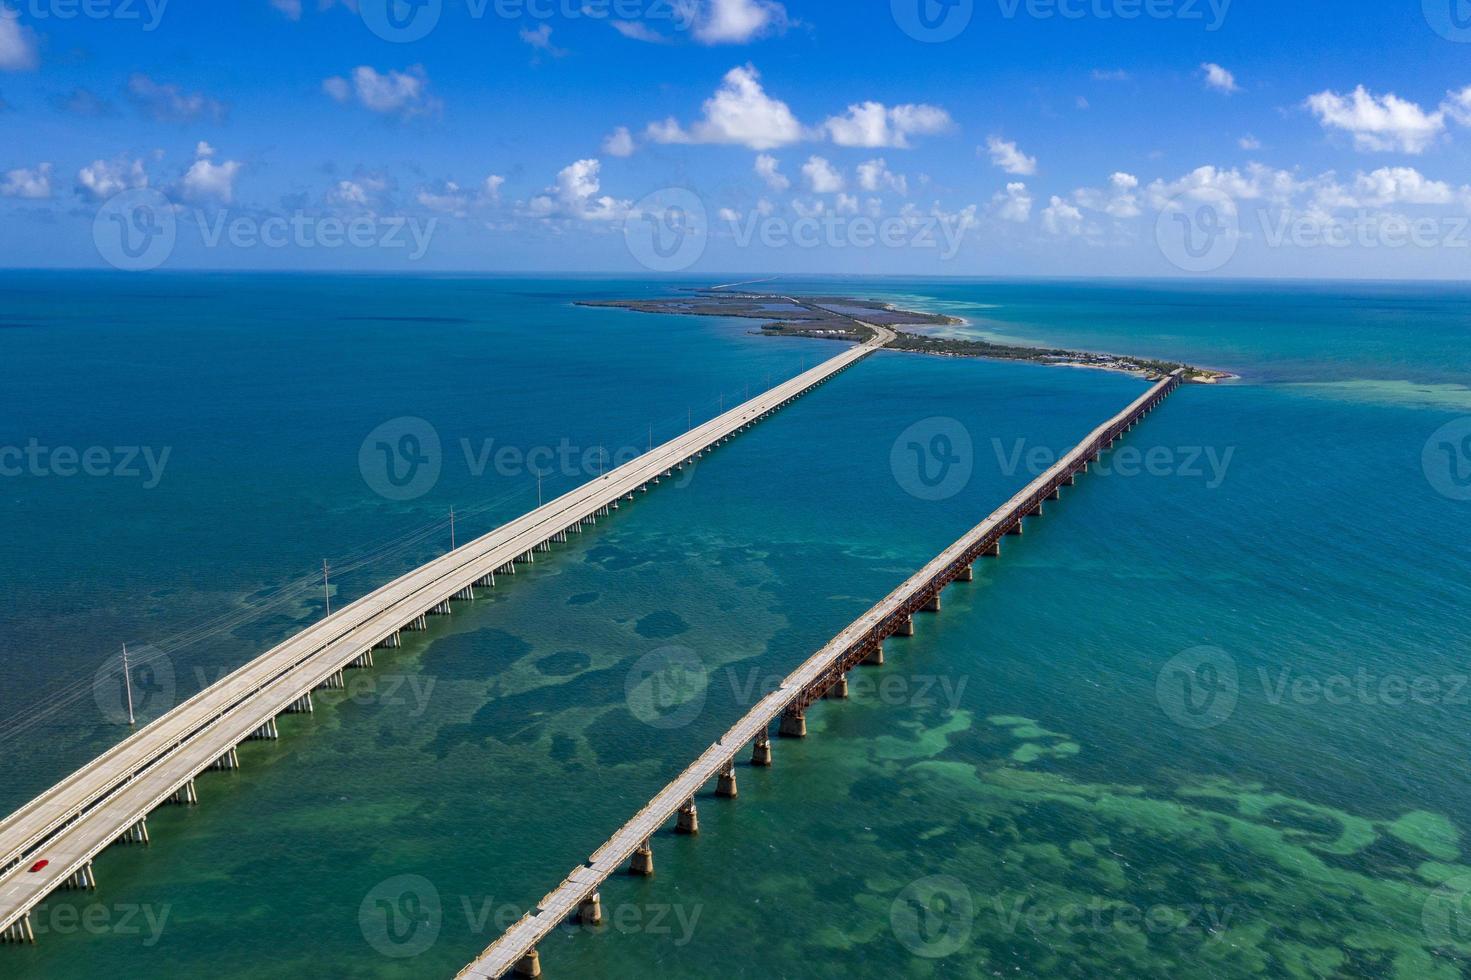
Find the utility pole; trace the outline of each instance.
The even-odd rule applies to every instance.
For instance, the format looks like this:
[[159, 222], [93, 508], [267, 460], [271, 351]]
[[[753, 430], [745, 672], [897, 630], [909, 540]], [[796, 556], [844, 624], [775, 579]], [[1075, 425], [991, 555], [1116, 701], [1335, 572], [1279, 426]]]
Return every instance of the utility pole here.
[[692, 430], [692, 407], [687, 410], [687, 432]]
[[451, 536], [451, 551], [455, 550], [456, 546], [456, 517], [454, 507], [451, 506], [449, 515]]
[[122, 647], [122, 663], [125, 682], [126, 699], [128, 712], [128, 722], [130, 726], [135, 726], [135, 722], [129, 662], [125, 642]]
[[329, 566], [328, 561], [324, 559], [323, 564], [324, 595], [326, 603], [326, 613], [329, 617], [331, 613], [329, 575]]
[[650, 422], [649, 426], [648, 439], [648, 451], [651, 452], [652, 450], [652, 425]]
[[538, 468], [537, 473], [538, 503], [538, 507], [543, 506], [543, 497], [542, 480], [543, 476], [542, 472]]

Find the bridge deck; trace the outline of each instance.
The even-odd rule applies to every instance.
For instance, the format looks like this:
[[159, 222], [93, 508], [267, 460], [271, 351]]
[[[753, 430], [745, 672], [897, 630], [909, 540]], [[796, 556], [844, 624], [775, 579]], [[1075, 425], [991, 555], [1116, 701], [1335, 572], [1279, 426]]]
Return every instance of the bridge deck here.
[[1178, 373], [1161, 381], [1116, 416], [1099, 426], [1058, 462], [837, 635], [788, 676], [606, 842], [592, 856], [538, 903], [537, 909], [513, 925], [458, 975], [467, 980], [489, 980], [503, 976], [571, 915], [687, 802], [718, 774], [778, 716], [792, 707], [805, 708], [876, 642], [892, 634], [898, 623], [918, 610], [1026, 516], [1173, 391], [1180, 384]]
[[[286, 708], [368, 650], [389, 639], [414, 620], [560, 534], [846, 369], [892, 339], [893, 332], [876, 326], [874, 340], [848, 350], [593, 481], [397, 579], [322, 619], [140, 729], [0, 822], [0, 932], [7, 930], [101, 851]], [[29, 873], [28, 867], [41, 858], [50, 862], [41, 873]]]

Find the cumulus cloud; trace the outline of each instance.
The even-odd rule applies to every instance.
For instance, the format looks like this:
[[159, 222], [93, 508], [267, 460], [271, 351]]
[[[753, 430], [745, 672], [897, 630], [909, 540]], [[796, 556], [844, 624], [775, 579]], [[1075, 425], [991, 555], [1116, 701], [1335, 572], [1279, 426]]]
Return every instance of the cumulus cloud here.
[[987, 149], [993, 164], [1007, 173], [1020, 176], [1028, 176], [1035, 175], [1037, 171], [1037, 161], [1035, 157], [1028, 156], [1020, 150], [1015, 142], [1005, 140], [997, 136], [990, 136], [987, 142]]
[[996, 194], [992, 202], [998, 216], [1001, 220], [1017, 223], [1025, 223], [1029, 220], [1033, 204], [1033, 200], [1028, 191], [1026, 184], [1021, 182], [1008, 183], [1004, 192]]
[[850, 105], [845, 115], [830, 117], [822, 126], [836, 145], [850, 147], [877, 148], [908, 148], [910, 136], [938, 134], [947, 130], [954, 124], [948, 112], [938, 107], [925, 104], [906, 104], [890, 108], [878, 102], [869, 101], [859, 104]]
[[601, 188], [599, 176], [601, 164], [595, 157], [574, 162], [559, 172], [555, 184], [530, 202], [529, 209], [533, 216], [545, 218], [562, 217], [594, 222], [602, 222], [618, 220], [626, 216], [631, 206], [630, 202], [600, 194]]
[[865, 191], [878, 192], [888, 189], [902, 196], [908, 195], [908, 182], [906, 177], [892, 172], [883, 157], [860, 164], [857, 169], [859, 184]]
[[228, 108], [224, 103], [199, 93], [186, 93], [178, 85], [162, 84], [143, 73], [134, 73], [129, 80], [127, 88], [128, 99], [141, 112], [157, 121], [183, 123], [204, 120], [221, 123], [228, 116]]
[[0, 71], [24, 71], [36, 69], [40, 63], [35, 32], [20, 23], [19, 13], [4, 3], [0, 3]]
[[704, 117], [687, 131], [673, 118], [648, 126], [648, 137], [658, 143], [704, 143], [742, 145], [754, 150], [768, 150], [798, 142], [803, 136], [802, 127], [786, 103], [768, 96], [761, 85], [759, 72], [750, 64], [730, 69], [718, 90], [703, 106]]
[[1233, 73], [1218, 64], [1206, 62], [1201, 65], [1201, 70], [1208, 88], [1228, 94], [1239, 92], [1240, 88]]
[[1124, 219], [1138, 216], [1141, 212], [1137, 192], [1139, 181], [1134, 175], [1117, 171], [1111, 176], [1108, 188], [1103, 190], [1087, 188], [1076, 191], [1073, 200], [1081, 207], [1101, 212], [1115, 218]]
[[97, 160], [79, 170], [76, 181], [76, 188], [79, 194], [93, 201], [103, 201], [123, 191], [149, 186], [149, 177], [141, 160], [128, 160], [121, 158], [111, 162]]
[[636, 147], [634, 139], [628, 128], [619, 126], [603, 140], [603, 151], [611, 156], [623, 158], [631, 156], [635, 151]]
[[790, 188], [791, 182], [787, 177], [779, 172], [779, 161], [774, 157], [768, 154], [759, 154], [756, 159], [754, 170], [761, 177], [772, 190], [779, 192], [785, 191]]
[[353, 178], [340, 180], [326, 195], [326, 201], [329, 206], [351, 209], [363, 209], [374, 210], [383, 205], [385, 197], [392, 187], [392, 183], [388, 177], [382, 174], [359, 171]]
[[1056, 236], [1076, 236], [1081, 234], [1083, 229], [1083, 216], [1081, 210], [1055, 195], [1051, 197], [1049, 206], [1042, 212], [1042, 224], [1047, 233]]
[[52, 196], [51, 178], [54, 166], [47, 162], [39, 164], [34, 170], [21, 168], [8, 171], [0, 183], [0, 196], [33, 200], [48, 199]]
[[1247, 151], [1255, 151], [1262, 148], [1262, 143], [1254, 136], [1249, 134], [1242, 137], [1237, 141], [1240, 148]]
[[551, 41], [552, 28], [548, 23], [543, 23], [535, 29], [522, 28], [519, 32], [520, 39], [532, 48], [556, 58], [564, 57], [569, 52], [553, 45]]
[[392, 70], [381, 74], [370, 66], [359, 66], [352, 71], [351, 80], [341, 77], [330, 77], [323, 82], [323, 90], [339, 103], [348, 103], [354, 99], [370, 111], [385, 115], [397, 115], [405, 119], [438, 111], [439, 103], [429, 95], [429, 79], [421, 66], [414, 66], [403, 72]]
[[705, 0], [696, 4], [689, 0], [676, 4], [693, 20], [693, 35], [698, 42], [709, 45], [732, 44], [745, 44], [763, 36], [784, 31], [790, 22], [784, 5], [773, 0]]
[[199, 202], [213, 201], [225, 204], [232, 204], [234, 197], [234, 182], [244, 165], [235, 161], [214, 162], [215, 150], [211, 145], [201, 141], [196, 148], [196, 159], [180, 181], [179, 194], [184, 199]]
[[1323, 128], [1341, 130], [1352, 135], [1355, 147], [1361, 151], [1399, 151], [1411, 154], [1420, 154], [1430, 147], [1445, 129], [1445, 108], [1428, 113], [1417, 104], [1388, 93], [1377, 97], [1360, 84], [1349, 96], [1325, 91], [1309, 97], [1304, 104], [1318, 119]]
[[818, 194], [829, 194], [844, 191], [846, 184], [845, 177], [827, 159], [813, 155], [801, 169], [811, 191]]

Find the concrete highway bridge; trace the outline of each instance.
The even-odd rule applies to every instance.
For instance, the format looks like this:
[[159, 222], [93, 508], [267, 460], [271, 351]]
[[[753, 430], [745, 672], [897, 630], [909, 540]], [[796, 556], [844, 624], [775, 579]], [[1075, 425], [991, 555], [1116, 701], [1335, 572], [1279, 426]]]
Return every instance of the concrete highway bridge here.
[[883, 665], [886, 639], [914, 635], [916, 614], [940, 612], [942, 592], [951, 583], [973, 581], [973, 562], [988, 557], [999, 557], [1004, 537], [1022, 534], [1025, 518], [1041, 516], [1046, 502], [1055, 500], [1108, 449], [1133, 428], [1182, 383], [1179, 371], [1160, 381], [1120, 413], [1102, 424], [1065, 456], [816, 652], [755, 706], [588, 859], [459, 974], [460, 980], [490, 980], [510, 974], [520, 977], [541, 977], [538, 944], [566, 921], [597, 925], [601, 920], [600, 885], [625, 867], [634, 875], [653, 874], [652, 837], [673, 819], [678, 833], [698, 832], [697, 798], [713, 781], [717, 798], [737, 797], [737, 759], [751, 746], [750, 764], [767, 767], [774, 761], [770, 737], [773, 723], [782, 737], [806, 737], [806, 712], [818, 699], [847, 697], [847, 673], [861, 665]]
[[425, 629], [427, 616], [450, 614], [453, 601], [473, 598], [477, 588], [493, 588], [495, 579], [592, 523], [706, 453], [887, 344], [895, 335], [883, 327], [864, 323], [874, 333], [870, 341], [854, 347], [587, 484], [415, 570], [336, 611], [146, 725], [0, 822], [0, 941], [35, 942], [29, 912], [61, 888], [95, 889], [98, 885], [91, 863], [99, 852], [115, 843], [147, 843], [147, 815], [162, 805], [199, 803], [196, 781], [207, 771], [239, 768], [237, 746], [253, 738], [278, 738], [278, 716], [312, 710], [312, 691], [344, 687], [344, 670], [372, 668], [374, 649], [400, 647], [402, 632]]

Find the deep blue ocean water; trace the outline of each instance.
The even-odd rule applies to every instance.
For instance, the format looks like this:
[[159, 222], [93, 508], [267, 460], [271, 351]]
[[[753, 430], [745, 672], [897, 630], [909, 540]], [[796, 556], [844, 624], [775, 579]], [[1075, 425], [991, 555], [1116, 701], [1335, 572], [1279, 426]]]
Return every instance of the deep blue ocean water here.
[[[778, 743], [776, 768], [742, 771], [739, 801], [700, 800], [701, 836], [656, 840], [657, 876], [608, 883], [603, 931], [566, 930], [542, 949], [551, 976], [1462, 976], [1471, 944], [1461, 902], [1470, 892], [1467, 584], [1471, 561], [1454, 426], [1471, 414], [1471, 290], [1447, 286], [783, 280], [783, 290], [885, 298], [966, 318], [962, 333], [1180, 359], [1241, 374], [1232, 384], [1182, 389], [1095, 472], [962, 586], [842, 702], [814, 707], [807, 741]], [[1143, 389], [1135, 379], [1092, 371], [881, 353], [704, 460], [683, 486], [665, 485], [413, 641], [306, 716], [283, 719], [281, 742], [245, 745], [241, 772], [200, 779], [201, 806], [155, 814], [150, 848], [114, 848], [98, 860], [99, 892], [55, 899], [36, 918], [47, 931], [35, 949], [4, 949], [19, 975], [447, 976], [554, 885], [778, 678], [1030, 478], [1029, 459], [1061, 451]], [[451, 506], [460, 541], [536, 504], [536, 468], [548, 496], [594, 474], [600, 453], [639, 450], [838, 349], [828, 343], [752, 336], [750, 322], [579, 309], [575, 298], [642, 297], [671, 285], [607, 280], [6, 274], [0, 278], [0, 446], [120, 450], [139, 446], [140, 475], [61, 476], [29, 466], [0, 480], [6, 543], [0, 635], [0, 807], [13, 807], [123, 734], [108, 666], [123, 641], [148, 662], [141, 708], [147, 718], [321, 614], [324, 558], [340, 604], [448, 546]], [[381, 495], [369, 434], [426, 421], [442, 446], [433, 488], [409, 501]], [[912, 425], [968, 438], [971, 478], [945, 500], [922, 500], [902, 462]], [[705, 669], [692, 709], [650, 719], [629, 679], [668, 647], [691, 651]], [[566, 446], [581, 461], [533, 468], [518, 453]], [[477, 467], [487, 450], [511, 448], [511, 462]]]

